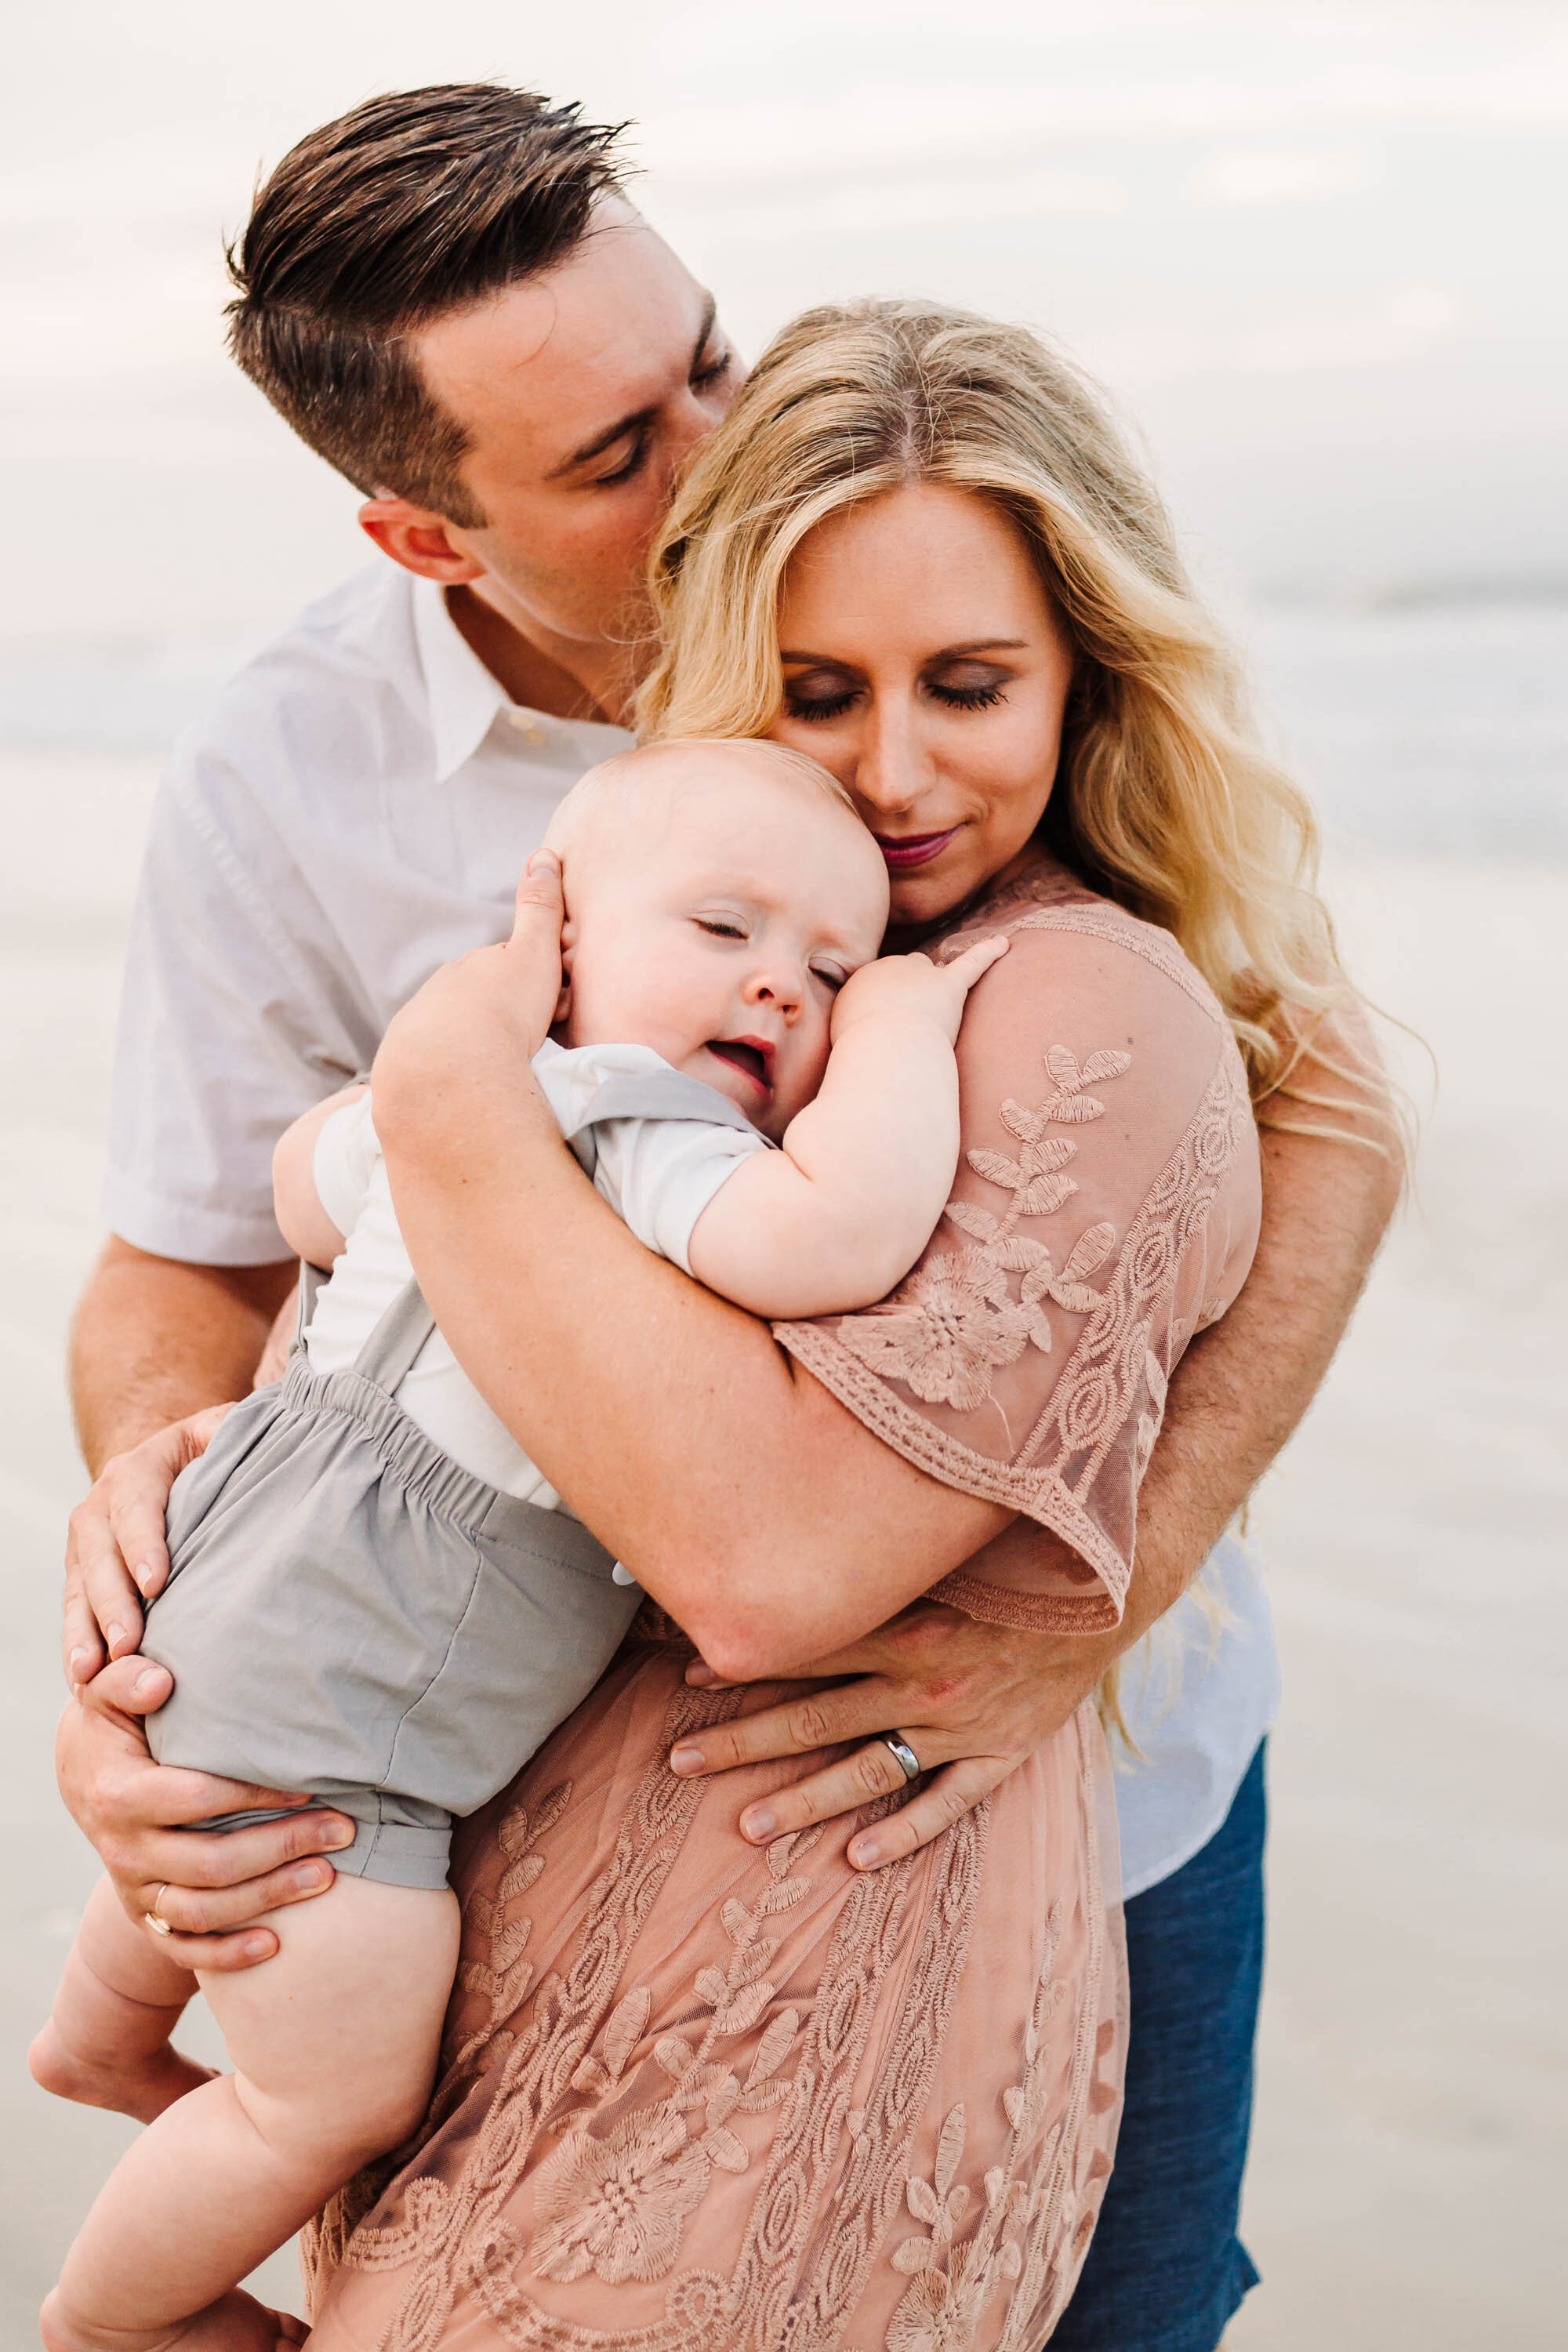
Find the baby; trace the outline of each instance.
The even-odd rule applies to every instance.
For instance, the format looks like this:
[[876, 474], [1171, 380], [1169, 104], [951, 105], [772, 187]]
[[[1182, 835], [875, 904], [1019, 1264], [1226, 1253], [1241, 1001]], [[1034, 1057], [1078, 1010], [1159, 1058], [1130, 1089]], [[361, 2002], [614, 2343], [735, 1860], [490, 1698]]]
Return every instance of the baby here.
[[[92, 1895], [34, 2066], [48, 2086], [149, 2121], [94, 2204], [42, 2316], [48, 2347], [271, 2346], [272, 2323], [236, 2285], [360, 2166], [411, 2135], [426, 2108], [458, 1946], [458, 1904], [446, 1881], [450, 1823], [501, 1790], [606, 1669], [640, 1597], [633, 1581], [568, 1510], [463, 1375], [426, 1308], [403, 1244], [363, 1087], [297, 1121], [274, 1160], [279, 1223], [309, 1265], [335, 1265], [323, 1287], [302, 1276], [300, 1334], [285, 1380], [237, 1405], [170, 1498], [168, 1583], [150, 1610], [143, 1650], [174, 1671], [176, 1692], [148, 1728], [159, 1759], [311, 1794], [349, 1813], [357, 1828], [328, 1896], [273, 1916], [281, 1950], [255, 1970], [200, 1977], [236, 2071], [206, 2080], [168, 2043], [194, 1981], [125, 1916], [106, 1880]], [[709, 742], [654, 745], [604, 762], [564, 800], [547, 837], [563, 859], [569, 976], [533, 1073], [594, 1183], [642, 1241], [717, 1292], [766, 1318], [850, 1311], [883, 1297], [920, 1256], [948, 1198], [959, 1148], [955, 1038], [968, 989], [1006, 945], [990, 939], [940, 969], [918, 955], [875, 961], [889, 908], [885, 864], [835, 782], [807, 759], [772, 744]]]

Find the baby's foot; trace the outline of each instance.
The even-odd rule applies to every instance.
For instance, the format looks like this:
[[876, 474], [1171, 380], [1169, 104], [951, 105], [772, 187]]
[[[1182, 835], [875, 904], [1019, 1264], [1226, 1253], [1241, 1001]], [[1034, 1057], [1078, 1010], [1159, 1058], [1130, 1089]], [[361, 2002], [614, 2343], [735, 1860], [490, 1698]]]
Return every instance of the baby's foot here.
[[307, 2341], [305, 2325], [291, 2315], [267, 2309], [242, 2290], [235, 2289], [193, 2318], [142, 2334], [120, 2328], [106, 2331], [74, 2325], [63, 2311], [58, 2288], [47, 2300], [40, 2314], [39, 2332], [47, 2352], [102, 2352], [112, 2343], [116, 2352], [288, 2352]]
[[153, 2051], [112, 2057], [89, 2055], [69, 2048], [51, 2019], [31, 2044], [28, 2062], [33, 2079], [45, 2089], [62, 2098], [110, 2109], [148, 2124], [182, 2096], [213, 2077], [214, 2070], [198, 2065], [165, 2042]]

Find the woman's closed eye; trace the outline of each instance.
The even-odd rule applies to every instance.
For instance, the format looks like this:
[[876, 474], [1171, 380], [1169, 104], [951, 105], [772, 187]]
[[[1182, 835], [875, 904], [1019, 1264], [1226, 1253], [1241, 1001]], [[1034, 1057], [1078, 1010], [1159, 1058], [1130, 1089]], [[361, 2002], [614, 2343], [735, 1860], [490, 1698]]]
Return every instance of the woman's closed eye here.
[[[805, 721], [827, 722], [845, 715], [863, 696], [865, 689], [858, 684], [841, 677], [830, 683], [826, 678], [812, 683], [801, 680], [786, 681], [784, 699], [787, 717]], [[991, 709], [1004, 700], [1008, 676], [992, 671], [976, 676], [931, 676], [921, 681], [921, 690], [942, 708], [967, 712]]]

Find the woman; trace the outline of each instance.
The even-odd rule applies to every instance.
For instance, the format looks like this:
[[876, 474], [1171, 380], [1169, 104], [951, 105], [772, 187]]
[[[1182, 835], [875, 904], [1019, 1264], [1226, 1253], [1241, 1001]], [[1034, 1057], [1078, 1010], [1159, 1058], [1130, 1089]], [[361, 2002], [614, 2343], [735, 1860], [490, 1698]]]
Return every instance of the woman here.
[[[938, 947], [978, 923], [1008, 929], [1014, 950], [973, 1003], [961, 1041], [967, 1154], [946, 1220], [923, 1265], [884, 1310], [768, 1335], [625, 1246], [582, 1192], [515, 1072], [555, 990], [551, 906], [523, 910], [515, 941], [441, 974], [395, 1026], [377, 1072], [379, 1117], [416, 1263], [463, 1361], [556, 1482], [725, 1675], [794, 1671], [929, 1591], [992, 1622], [1095, 1628], [1115, 1619], [1129, 1573], [1137, 1496], [1173, 1363], [1240, 1285], [1257, 1226], [1257, 1162], [1247, 1097], [1278, 1092], [1297, 1041], [1332, 995], [1326, 919], [1297, 877], [1309, 843], [1302, 806], [1237, 734], [1226, 666], [1181, 577], [1163, 517], [1084, 387], [1027, 337], [949, 315], [879, 306], [811, 314], [778, 341], [692, 473], [656, 561], [667, 648], [644, 696], [656, 731], [769, 733], [808, 749], [842, 777], [885, 846], [901, 943]], [[430, 2138], [357, 2231], [363, 2197], [330, 2219], [320, 2254], [322, 2345], [1029, 2345], [1041, 2340], [1069, 2294], [1109, 2166], [1121, 2049], [1115, 1930], [1100, 1874], [1104, 1757], [1084, 1714], [936, 1845], [869, 1880], [848, 1864], [852, 1824], [795, 1837], [770, 1814], [777, 1767], [682, 1784], [681, 1737], [741, 1703], [683, 1679], [689, 1648], [652, 1612], [642, 1639], [468, 1840], [468, 1961]], [[808, 1566], [798, 1541], [803, 1465], [817, 1514]]]

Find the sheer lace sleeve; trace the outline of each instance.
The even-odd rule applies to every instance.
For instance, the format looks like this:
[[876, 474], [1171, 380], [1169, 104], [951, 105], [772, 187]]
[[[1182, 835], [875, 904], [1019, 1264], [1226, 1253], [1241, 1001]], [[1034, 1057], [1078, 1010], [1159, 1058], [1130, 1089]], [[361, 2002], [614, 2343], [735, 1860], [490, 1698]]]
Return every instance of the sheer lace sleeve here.
[[963, 1149], [952, 1198], [921, 1264], [885, 1304], [863, 1313], [775, 1326], [779, 1340], [876, 1434], [941, 1482], [1014, 1507], [1021, 1516], [1005, 1534], [934, 1588], [934, 1596], [993, 1622], [1085, 1633], [1119, 1621], [1131, 1568], [1139, 1486], [1161, 1423], [1167, 1381], [1192, 1333], [1218, 1318], [1241, 1286], [1256, 1244], [1260, 1201], [1258, 1151], [1244, 1070], [1221, 1007], [1168, 936], [1100, 900], [1079, 900], [971, 918], [963, 930], [1006, 929], [1012, 950], [972, 994], [959, 1044]]

